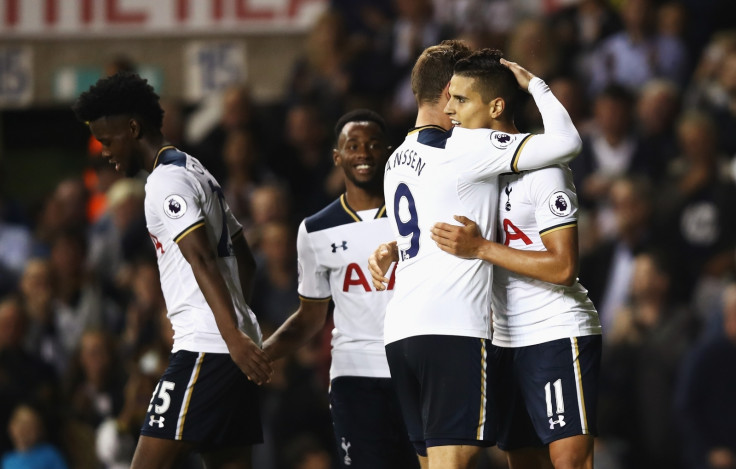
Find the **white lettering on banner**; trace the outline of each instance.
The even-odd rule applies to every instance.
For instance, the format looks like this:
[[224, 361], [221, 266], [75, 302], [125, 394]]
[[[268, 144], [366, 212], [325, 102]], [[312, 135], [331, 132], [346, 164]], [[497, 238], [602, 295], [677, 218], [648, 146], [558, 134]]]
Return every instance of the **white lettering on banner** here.
[[33, 96], [33, 74], [32, 70], [33, 64], [31, 47], [24, 46], [22, 47], [0, 47], [0, 107], [8, 107], [25, 105], [31, 101]]
[[119, 34], [128, 36], [157, 34], [180, 35], [195, 33], [234, 33], [243, 34], [245, 28], [251, 32], [302, 30], [309, 26], [317, 15], [327, 7], [328, 0], [139, 0], [0, 0], [0, 35], [4, 37], [19, 37], [78, 36]]

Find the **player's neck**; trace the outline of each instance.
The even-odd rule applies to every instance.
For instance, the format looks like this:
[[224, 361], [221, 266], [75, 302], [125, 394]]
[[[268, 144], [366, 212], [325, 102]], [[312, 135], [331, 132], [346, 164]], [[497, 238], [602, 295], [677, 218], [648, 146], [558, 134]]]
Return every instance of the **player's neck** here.
[[420, 106], [419, 106], [416, 120], [415, 127], [420, 127], [432, 125], [441, 127], [448, 131], [452, 126], [450, 119], [443, 111], [444, 108], [441, 108], [437, 105], [425, 104]]
[[384, 204], [383, 189], [374, 191], [362, 189], [352, 185], [348, 185], [345, 192], [345, 196], [348, 204], [353, 210], [358, 211], [373, 209], [382, 207]]
[[490, 128], [494, 130], [511, 134], [515, 134], [519, 132], [514, 122], [510, 122], [499, 120], [492, 120]]
[[143, 143], [144, 149], [144, 169], [150, 173], [154, 170], [154, 165], [156, 161], [161, 149], [169, 144], [163, 139], [163, 135], [158, 138], [144, 141]]

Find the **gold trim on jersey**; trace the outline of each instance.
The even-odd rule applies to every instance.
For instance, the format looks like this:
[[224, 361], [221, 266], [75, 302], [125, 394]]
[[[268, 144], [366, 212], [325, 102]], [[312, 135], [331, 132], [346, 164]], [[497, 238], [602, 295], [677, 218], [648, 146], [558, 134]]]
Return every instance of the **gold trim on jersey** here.
[[480, 408], [478, 426], [476, 435], [476, 439], [480, 440], [484, 439], [484, 428], [486, 421], [486, 405], [487, 401], [486, 388], [487, 373], [486, 368], [487, 363], [486, 358], [486, 340], [481, 338], [481, 384], [480, 388], [481, 392], [480, 401]]
[[162, 152], [168, 149], [175, 149], [175, 146], [171, 145], [165, 145], [158, 151], [156, 157], [154, 161], [153, 169], [155, 169], [158, 163], [159, 156], [160, 156]]
[[511, 166], [511, 170], [515, 173], [519, 173], [518, 166], [518, 160], [521, 152], [523, 148], [526, 144], [532, 135], [530, 134], [525, 137], [516, 149], [512, 158]]
[[581, 368], [580, 370], [579, 351], [577, 337], [571, 337], [571, 341], [573, 356], [573, 365], [575, 378], [576, 390], [578, 398], [578, 403], [581, 420], [581, 430], [582, 434], [589, 434], [589, 430], [587, 420], [585, 401], [583, 389], [582, 377]]
[[332, 299], [331, 295], [330, 297], [322, 298], [315, 298], [307, 297], [300, 295], [298, 295], [299, 299], [303, 301], [312, 302], [327, 302], [331, 300]]
[[540, 237], [559, 230], [576, 227], [577, 225], [577, 221], [574, 221], [570, 222], [554, 226], [546, 229], [539, 232]]
[[382, 218], [386, 210], [386, 208], [385, 203], [378, 211], [374, 219], [377, 219]]
[[175, 439], [180, 441], [182, 438], [184, 425], [194, 387], [197, 382], [205, 354], [204, 352], [200, 352], [195, 363], [193, 373], [187, 386], [185, 393], [184, 400], [183, 398], [184, 404], [180, 412], [177, 424]]
[[205, 225], [205, 224], [204, 220], [200, 220], [191, 225], [178, 235], [174, 238], [174, 242], [177, 243], [187, 235], [196, 229], [200, 227]]
[[340, 197], [340, 201], [343, 208], [355, 221], [362, 221], [358, 214], [348, 205], [346, 195], [344, 192]]
[[433, 128], [437, 130], [439, 130], [443, 132], [447, 132], [447, 129], [442, 128], [441, 126], [435, 125], [424, 125], [426, 126], [422, 126], [411, 129], [407, 134], [407, 136], [408, 136], [426, 129]]

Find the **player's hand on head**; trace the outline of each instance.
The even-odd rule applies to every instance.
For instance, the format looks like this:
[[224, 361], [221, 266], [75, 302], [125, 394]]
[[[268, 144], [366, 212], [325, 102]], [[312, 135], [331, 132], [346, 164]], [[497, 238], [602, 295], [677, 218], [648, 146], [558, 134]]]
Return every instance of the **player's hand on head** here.
[[236, 340], [231, 340], [228, 344], [228, 349], [233, 360], [236, 364], [246, 375], [248, 379], [259, 385], [270, 382], [273, 371], [271, 364], [271, 360], [266, 353], [245, 334], [241, 334]]
[[386, 285], [389, 281], [386, 274], [392, 262], [398, 261], [398, 251], [396, 241], [391, 241], [393, 242], [380, 244], [377, 249], [373, 252], [369, 258], [369, 270], [371, 274], [373, 284], [377, 291], [382, 291], [386, 289]]
[[501, 58], [500, 60], [501, 64], [502, 64], [511, 70], [516, 78], [519, 85], [523, 90], [528, 91], [530, 80], [536, 76], [518, 64], [514, 62], [509, 61], [505, 59]]
[[476, 258], [479, 249], [484, 240], [476, 223], [466, 217], [457, 215], [453, 217], [463, 225], [461, 226], [441, 222], [434, 225], [430, 231], [431, 238], [441, 250], [462, 258]]

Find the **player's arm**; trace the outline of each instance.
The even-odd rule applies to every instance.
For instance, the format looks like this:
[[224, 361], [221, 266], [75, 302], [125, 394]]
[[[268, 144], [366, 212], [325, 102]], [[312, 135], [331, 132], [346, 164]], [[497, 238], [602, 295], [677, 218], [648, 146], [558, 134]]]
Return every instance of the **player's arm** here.
[[520, 87], [532, 95], [543, 119], [544, 133], [530, 136], [520, 144], [512, 164], [514, 171], [537, 169], [555, 164], [565, 164], [571, 161], [580, 151], [582, 147], [582, 141], [566, 109], [552, 93], [545, 82], [514, 62], [501, 59], [502, 64], [508, 67], [514, 74]]
[[314, 300], [301, 298], [299, 307], [264, 343], [264, 352], [273, 359], [280, 358], [295, 351], [318, 333], [324, 325], [328, 314], [329, 299]]
[[542, 235], [542, 241], [546, 249], [545, 251], [528, 251], [518, 250], [483, 238], [475, 222], [463, 216], [454, 216], [461, 226], [444, 223], [436, 223], [431, 230], [431, 237], [442, 250], [458, 257], [480, 259], [524, 276], [555, 284], [570, 286], [576, 281], [578, 270], [578, 235], [576, 225], [569, 225]]
[[246, 303], [251, 304], [255, 280], [256, 262], [242, 230], [232, 238], [233, 248], [237, 263], [241, 287]]
[[369, 258], [369, 270], [371, 274], [373, 284], [377, 291], [382, 291], [386, 289], [386, 285], [390, 280], [385, 276], [391, 264], [399, 261], [397, 241], [390, 241], [392, 242], [380, 244]]
[[259, 385], [269, 381], [273, 371], [268, 356], [243, 332], [239, 329], [234, 308], [228, 288], [218, 268], [216, 255], [209, 245], [204, 224], [190, 232], [178, 241], [178, 245], [182, 254], [190, 265], [198, 285], [214, 315], [219, 331], [226, 343], [232, 359], [245, 374], [253, 381]]

